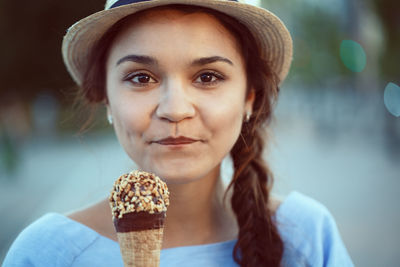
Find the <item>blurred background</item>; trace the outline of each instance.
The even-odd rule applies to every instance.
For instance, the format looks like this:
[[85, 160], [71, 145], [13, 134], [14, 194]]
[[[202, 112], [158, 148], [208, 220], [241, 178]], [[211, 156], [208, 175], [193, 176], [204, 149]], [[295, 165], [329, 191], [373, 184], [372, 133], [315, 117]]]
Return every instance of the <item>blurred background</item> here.
[[[327, 206], [334, 216], [345, 243], [356, 266], [399, 266], [400, 262], [400, 163], [400, 2], [396, 0], [266, 0], [246, 2], [265, 7], [276, 13], [287, 25], [293, 36], [295, 49], [293, 65], [288, 80], [283, 84], [274, 122], [271, 129], [273, 134], [265, 156], [275, 173], [275, 194], [283, 196], [294, 190], [307, 194]], [[47, 212], [67, 212], [89, 204], [107, 195], [112, 181], [122, 173], [130, 170], [133, 165], [120, 147], [111, 128], [105, 121], [105, 111], [101, 106], [96, 112], [96, 118], [90, 130], [81, 133], [80, 129], [92, 108], [78, 108], [74, 103], [77, 89], [64, 68], [60, 51], [62, 38], [67, 28], [79, 19], [103, 8], [104, 0], [36, 1], [20, 1], [4, 0], [0, 2], [0, 54], [0, 213], [0, 263], [14, 239], [22, 229]]]

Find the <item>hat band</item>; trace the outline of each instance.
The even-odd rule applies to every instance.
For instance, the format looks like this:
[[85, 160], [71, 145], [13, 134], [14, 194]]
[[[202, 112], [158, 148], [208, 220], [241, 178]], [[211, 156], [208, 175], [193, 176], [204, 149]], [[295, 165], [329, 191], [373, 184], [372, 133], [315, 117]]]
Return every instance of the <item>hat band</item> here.
[[[115, 2], [110, 8], [110, 9], [121, 6], [130, 4], [135, 3], [151, 1], [152, 0], [119, 0]], [[238, 2], [238, 0], [227, 0], [230, 1]]]

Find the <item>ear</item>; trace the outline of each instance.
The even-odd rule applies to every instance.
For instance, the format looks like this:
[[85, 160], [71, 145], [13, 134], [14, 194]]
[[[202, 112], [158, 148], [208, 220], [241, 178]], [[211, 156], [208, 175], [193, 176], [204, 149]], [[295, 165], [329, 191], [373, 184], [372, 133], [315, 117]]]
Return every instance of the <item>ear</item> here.
[[102, 104], [106, 106], [109, 106], [109, 102], [107, 92], [106, 94], [103, 100], [102, 99]]
[[106, 104], [105, 107], [106, 107], [106, 111], [107, 115], [106, 116], [109, 123], [111, 126], [113, 123], [113, 118], [109, 104]]
[[245, 102], [245, 112], [248, 113], [249, 111], [250, 115], [253, 111], [253, 105], [255, 98], [255, 90], [253, 89], [251, 89], [248, 94]]

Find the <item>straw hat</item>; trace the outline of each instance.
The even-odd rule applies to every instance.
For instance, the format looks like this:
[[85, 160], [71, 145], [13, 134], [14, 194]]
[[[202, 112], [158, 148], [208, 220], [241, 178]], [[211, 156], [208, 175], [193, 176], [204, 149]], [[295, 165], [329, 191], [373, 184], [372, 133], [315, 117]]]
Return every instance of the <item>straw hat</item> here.
[[273, 71], [277, 74], [281, 81], [284, 80], [289, 70], [292, 58], [292, 40], [289, 32], [281, 20], [269, 11], [258, 7], [232, 0], [106, 0], [105, 10], [95, 13], [79, 21], [70, 27], [64, 37], [62, 48], [63, 59], [68, 70], [74, 80], [78, 85], [82, 85], [83, 80], [83, 76], [87, 70], [90, 52], [96, 43], [111, 26], [121, 19], [131, 14], [150, 8], [174, 4], [181, 4], [199, 6], [213, 9], [226, 14], [236, 19], [246, 26], [259, 42], [262, 52], [262, 57], [268, 61]]

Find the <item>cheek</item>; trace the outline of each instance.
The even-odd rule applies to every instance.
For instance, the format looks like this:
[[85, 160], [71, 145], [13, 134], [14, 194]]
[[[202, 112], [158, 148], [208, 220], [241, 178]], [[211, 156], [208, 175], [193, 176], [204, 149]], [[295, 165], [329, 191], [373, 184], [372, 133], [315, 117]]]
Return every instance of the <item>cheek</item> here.
[[210, 116], [215, 123], [217, 124], [218, 128], [222, 128], [221, 127], [230, 125], [230, 128], [237, 126], [237, 125], [241, 119], [241, 115], [243, 111], [243, 106], [238, 102], [229, 102], [229, 100], [227, 100], [223, 102], [224, 103], [219, 102], [210, 114]]
[[115, 71], [107, 71], [107, 95], [114, 123], [114, 127], [118, 137], [123, 137], [123, 135], [130, 135], [144, 130], [147, 126], [149, 122], [146, 118], [149, 117], [148, 113], [150, 112], [151, 106], [149, 102], [150, 98], [145, 95], [139, 94], [135, 92], [119, 81], [120, 79]]
[[237, 139], [240, 133], [241, 129], [244, 110], [244, 95], [243, 98], [235, 96], [236, 97], [224, 97], [223, 100], [216, 102], [208, 102], [209, 108], [207, 109], [209, 112], [207, 116], [208, 118], [207, 123], [212, 131], [213, 136], [212, 140], [216, 143], [216, 148], [217, 146], [219, 150], [223, 150], [226, 155], [233, 146]]
[[145, 115], [141, 109], [136, 106], [130, 105], [128, 106], [122, 106], [117, 109], [113, 109], [116, 111], [114, 115], [115, 126], [117, 131], [121, 132], [121, 131], [128, 135], [137, 134], [141, 132], [146, 128], [147, 124], [145, 118], [144, 120]]
[[133, 155], [131, 150], [141, 148], [140, 142], [143, 134], [149, 126], [151, 121], [151, 103], [149, 103], [148, 99], [126, 94], [122, 94], [111, 98], [110, 99], [110, 105], [113, 117], [113, 122], [116, 134], [121, 144], [128, 153], [128, 154]]

